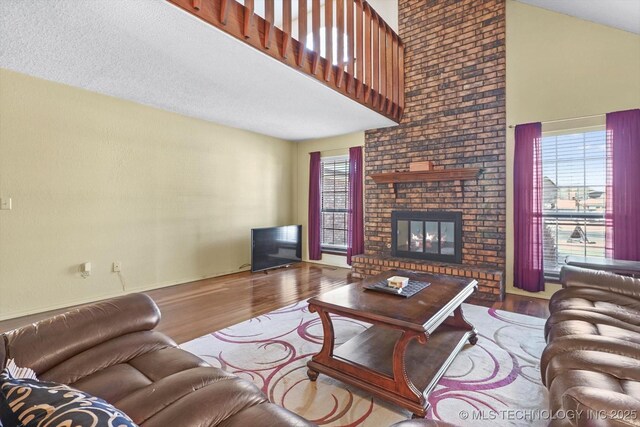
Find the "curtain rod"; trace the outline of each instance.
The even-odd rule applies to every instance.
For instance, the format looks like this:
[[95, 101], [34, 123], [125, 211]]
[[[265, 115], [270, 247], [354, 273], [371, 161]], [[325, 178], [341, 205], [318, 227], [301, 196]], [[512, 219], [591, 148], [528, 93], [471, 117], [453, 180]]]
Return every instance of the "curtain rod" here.
[[[560, 122], [577, 120], [584, 119], [592, 118], [601, 117], [605, 116], [605, 114], [594, 114], [596, 115], [580, 116], [581, 117], [566, 118], [546, 121], [540, 122], [544, 124], [556, 123]], [[511, 128], [515, 128], [515, 125], [510, 125], [507, 127]]]

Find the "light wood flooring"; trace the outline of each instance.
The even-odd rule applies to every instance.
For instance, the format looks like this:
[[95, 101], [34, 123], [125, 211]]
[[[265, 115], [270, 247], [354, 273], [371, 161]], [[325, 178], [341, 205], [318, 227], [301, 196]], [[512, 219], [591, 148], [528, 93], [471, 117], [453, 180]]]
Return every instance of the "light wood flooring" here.
[[[272, 270], [267, 273], [255, 273], [245, 272], [187, 283], [146, 292], [157, 302], [163, 315], [158, 330], [170, 336], [179, 344], [206, 334], [272, 311], [279, 308], [333, 289], [353, 281], [350, 270], [308, 263], [300, 263], [287, 268]], [[503, 302], [494, 303], [493, 308], [544, 318], [549, 316], [547, 300], [518, 296], [509, 294]], [[13, 329], [65, 311], [62, 309], [0, 322], [0, 332]]]

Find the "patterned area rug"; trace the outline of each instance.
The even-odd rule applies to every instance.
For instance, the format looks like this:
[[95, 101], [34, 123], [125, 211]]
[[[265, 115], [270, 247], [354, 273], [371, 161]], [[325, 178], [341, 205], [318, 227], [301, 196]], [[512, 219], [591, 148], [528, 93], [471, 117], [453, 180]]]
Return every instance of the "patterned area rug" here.
[[[322, 328], [318, 315], [308, 311], [306, 302], [301, 302], [182, 344], [182, 348], [199, 356], [214, 365], [252, 381], [259, 386], [272, 401], [320, 425], [345, 426], [387, 426], [411, 416], [410, 412], [321, 374], [316, 382], [309, 381], [306, 375], [306, 361], [321, 348]], [[540, 380], [539, 361], [544, 345], [543, 328], [544, 320], [532, 317], [465, 304], [465, 317], [479, 330], [479, 340], [476, 346], [466, 345], [429, 397], [431, 405], [428, 418], [438, 419], [462, 426], [492, 425], [515, 426], [546, 425], [547, 422], [521, 418], [531, 410], [547, 409], [547, 393]], [[370, 325], [342, 317], [333, 317], [337, 345], [345, 342]]]

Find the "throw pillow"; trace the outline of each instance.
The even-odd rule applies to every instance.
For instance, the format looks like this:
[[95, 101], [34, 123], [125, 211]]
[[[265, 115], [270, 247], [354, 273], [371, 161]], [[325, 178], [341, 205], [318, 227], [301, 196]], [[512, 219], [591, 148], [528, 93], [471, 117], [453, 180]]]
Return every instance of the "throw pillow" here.
[[32, 427], [47, 425], [82, 427], [86, 426], [107, 427], [137, 427], [135, 423], [126, 415], [105, 401], [81, 391], [76, 390], [64, 385], [51, 382], [42, 382], [32, 379], [16, 379], [5, 369], [0, 374], [0, 418], [5, 426]]
[[32, 369], [28, 368], [23, 368], [16, 365], [14, 359], [8, 359], [5, 368], [11, 376], [16, 379], [32, 379], [37, 380], [36, 373]]

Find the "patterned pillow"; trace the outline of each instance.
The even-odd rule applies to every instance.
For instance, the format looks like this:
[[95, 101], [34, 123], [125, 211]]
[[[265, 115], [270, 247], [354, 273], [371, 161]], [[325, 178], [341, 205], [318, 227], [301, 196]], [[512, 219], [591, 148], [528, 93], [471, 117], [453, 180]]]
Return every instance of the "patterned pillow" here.
[[23, 368], [16, 365], [14, 359], [8, 359], [8, 360], [4, 369], [15, 379], [30, 379], [37, 380], [36, 373], [32, 369], [28, 368]]
[[94, 427], [137, 427], [135, 423], [126, 415], [103, 400], [92, 396], [64, 385], [50, 382], [42, 382], [31, 379], [17, 379], [12, 377], [6, 369], [0, 373], [0, 418], [5, 426], [30, 427], [49, 425], [53, 426]]

